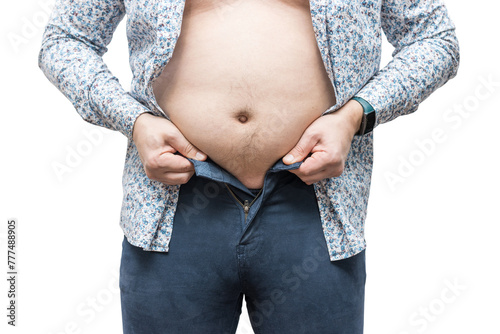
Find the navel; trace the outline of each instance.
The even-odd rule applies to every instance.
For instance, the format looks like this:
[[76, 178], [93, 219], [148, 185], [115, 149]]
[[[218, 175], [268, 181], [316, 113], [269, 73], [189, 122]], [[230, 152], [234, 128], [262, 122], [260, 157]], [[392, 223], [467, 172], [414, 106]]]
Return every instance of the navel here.
[[248, 119], [249, 118], [245, 115], [239, 115], [238, 117], [238, 121], [242, 123], [246, 123]]
[[249, 119], [249, 112], [245, 109], [241, 110], [235, 115], [235, 116], [238, 121], [243, 124], [247, 122]]

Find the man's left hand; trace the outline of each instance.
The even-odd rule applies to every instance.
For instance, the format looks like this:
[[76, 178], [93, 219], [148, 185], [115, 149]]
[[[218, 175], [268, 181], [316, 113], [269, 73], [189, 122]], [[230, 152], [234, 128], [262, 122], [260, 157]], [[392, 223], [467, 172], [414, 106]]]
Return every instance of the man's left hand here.
[[283, 162], [287, 165], [304, 160], [298, 169], [289, 171], [295, 174], [308, 185], [319, 181], [326, 178], [337, 177], [341, 175], [344, 169], [344, 165], [349, 152], [352, 140], [360, 126], [363, 114], [363, 109], [360, 103], [354, 100], [351, 100], [335, 112], [320, 117], [311, 124], [305, 131], [296, 146], [283, 158]]

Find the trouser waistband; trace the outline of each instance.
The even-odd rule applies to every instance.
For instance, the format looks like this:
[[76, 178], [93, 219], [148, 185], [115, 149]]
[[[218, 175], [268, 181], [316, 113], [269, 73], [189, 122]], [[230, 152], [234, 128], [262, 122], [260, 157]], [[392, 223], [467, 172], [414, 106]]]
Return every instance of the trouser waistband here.
[[[204, 161], [200, 161], [189, 158], [187, 159], [193, 163], [195, 170], [195, 175], [200, 177], [204, 177], [216, 181], [226, 183], [241, 190], [245, 192], [250, 196], [254, 195], [252, 191], [244, 185], [234, 176], [225, 170], [214, 162], [209, 158]], [[267, 179], [270, 174], [276, 173], [280, 171], [286, 171], [291, 170], [298, 169], [302, 162], [302, 161], [289, 165], [284, 164], [282, 160], [280, 159], [267, 171], [265, 179]]]
[[[245, 219], [247, 226], [255, 217], [260, 207], [280, 182], [280, 171], [287, 171], [299, 168], [302, 162], [297, 162], [293, 164], [289, 165], [284, 164], [280, 158], [266, 173], [262, 190], [257, 198], [253, 201], [251, 206], [247, 210]], [[200, 161], [192, 159], [188, 159], [193, 163], [195, 170], [195, 176], [205, 178], [214, 181], [224, 183], [237, 189], [252, 198], [256, 195], [238, 180], [237, 178], [208, 158], [204, 161]], [[289, 177], [296, 177], [290, 174]]]

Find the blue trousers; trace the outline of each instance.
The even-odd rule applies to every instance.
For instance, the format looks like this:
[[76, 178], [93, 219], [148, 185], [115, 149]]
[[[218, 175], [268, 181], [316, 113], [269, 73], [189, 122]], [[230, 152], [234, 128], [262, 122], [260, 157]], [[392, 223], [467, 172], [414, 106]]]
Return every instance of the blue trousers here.
[[169, 252], [148, 252], [130, 244], [124, 238], [120, 270], [120, 281], [123, 328], [125, 334], [224, 334], [235, 333], [241, 311], [242, 299], [245, 298], [254, 333], [271, 334], [363, 334], [365, 270], [365, 256], [364, 251], [346, 260], [330, 261], [323, 233], [313, 186], [309, 186], [287, 170], [297, 168], [300, 163], [288, 166], [279, 161], [267, 172], [263, 188], [259, 190], [248, 189], [233, 176], [209, 160], [204, 162], [193, 161], [196, 173], [187, 184], [181, 186]]

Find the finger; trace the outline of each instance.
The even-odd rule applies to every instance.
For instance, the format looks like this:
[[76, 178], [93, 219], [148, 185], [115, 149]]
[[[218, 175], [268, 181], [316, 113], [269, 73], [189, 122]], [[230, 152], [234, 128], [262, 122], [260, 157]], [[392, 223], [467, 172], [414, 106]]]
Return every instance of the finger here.
[[146, 174], [150, 179], [160, 181], [164, 179], [166, 173], [174, 172], [175, 173], [190, 172], [194, 171], [194, 167], [192, 163], [184, 157], [180, 155], [175, 154], [166, 152], [152, 158], [145, 160], [144, 165], [144, 169]]
[[202, 161], [207, 158], [206, 154], [205, 154], [198, 149], [185, 138], [180, 131], [175, 131], [169, 138], [168, 143], [176, 150], [185, 157], [193, 159]]
[[194, 174], [194, 170], [193, 172], [181, 173], [166, 173], [162, 178], [157, 181], [159, 181], [167, 185], [179, 185], [186, 184], [191, 178]]
[[319, 141], [316, 136], [305, 133], [300, 139], [293, 149], [282, 159], [285, 164], [292, 164], [296, 162], [304, 160], [312, 150]]
[[343, 164], [339, 161], [338, 163], [333, 160], [329, 156], [327, 152], [323, 151], [313, 153], [310, 157], [307, 157], [297, 170], [289, 171], [295, 174], [303, 181], [308, 184], [311, 184], [326, 178], [335, 177], [339, 176], [342, 172], [343, 168]]
[[288, 171], [296, 175], [305, 183], [309, 185], [329, 177], [327, 169], [324, 169], [316, 173], [311, 175], [309, 174], [307, 175], [301, 172], [297, 169]]
[[312, 176], [325, 170], [329, 162], [328, 155], [326, 152], [320, 151], [319, 152], [315, 152], [310, 156], [305, 159], [303, 163], [299, 166], [298, 171], [305, 176]]
[[158, 158], [158, 168], [161, 173], [166, 173], [170, 172], [177, 173], [189, 172], [194, 171], [194, 167], [192, 163], [185, 157], [181, 155], [175, 154], [168, 152], [166, 152], [161, 154]]

